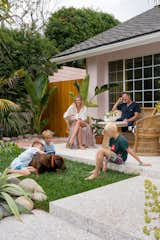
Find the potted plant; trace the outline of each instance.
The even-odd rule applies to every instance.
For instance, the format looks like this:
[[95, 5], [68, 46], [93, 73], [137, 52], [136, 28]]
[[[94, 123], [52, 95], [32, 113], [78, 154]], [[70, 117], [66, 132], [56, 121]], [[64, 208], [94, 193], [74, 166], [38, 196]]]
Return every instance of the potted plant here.
[[103, 129], [98, 123], [103, 120], [99, 119], [93, 119], [93, 122], [92, 127], [96, 142], [96, 144], [102, 144], [103, 138]]

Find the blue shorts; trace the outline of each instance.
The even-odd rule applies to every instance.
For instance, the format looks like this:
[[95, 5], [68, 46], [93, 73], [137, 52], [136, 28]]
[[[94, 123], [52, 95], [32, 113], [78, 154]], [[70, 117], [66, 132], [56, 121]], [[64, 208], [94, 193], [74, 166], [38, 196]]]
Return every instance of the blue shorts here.
[[46, 152], [47, 155], [55, 155], [55, 152]]
[[15, 170], [21, 170], [27, 167], [23, 164], [21, 164], [17, 166], [16, 165]]

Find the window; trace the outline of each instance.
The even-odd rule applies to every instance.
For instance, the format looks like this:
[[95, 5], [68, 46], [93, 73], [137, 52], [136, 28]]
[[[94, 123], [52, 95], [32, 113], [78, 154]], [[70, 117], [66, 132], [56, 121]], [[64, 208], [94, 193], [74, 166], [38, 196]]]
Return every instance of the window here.
[[130, 93], [133, 98], [133, 100], [137, 102], [140, 106], [144, 106], [149, 107], [154, 106], [156, 102], [160, 101], [160, 54], [156, 54], [154, 55], [150, 55], [141, 57], [133, 58], [122, 60], [111, 62], [109, 64], [109, 82], [118, 83], [118, 86], [113, 89], [109, 91], [110, 101], [110, 110], [122, 91]]
[[111, 107], [115, 102], [120, 95], [123, 90], [123, 62], [121, 59], [120, 61], [112, 62], [109, 63], [109, 81], [110, 83], [114, 83], [118, 84], [118, 86], [111, 90], [110, 93], [110, 109]]

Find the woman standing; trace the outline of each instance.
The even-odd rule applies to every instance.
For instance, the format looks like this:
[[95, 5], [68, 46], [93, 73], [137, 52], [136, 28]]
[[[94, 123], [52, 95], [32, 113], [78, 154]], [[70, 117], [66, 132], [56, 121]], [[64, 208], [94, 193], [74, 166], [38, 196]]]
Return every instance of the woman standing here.
[[94, 145], [94, 139], [91, 128], [87, 121], [88, 116], [87, 115], [87, 108], [83, 103], [81, 96], [77, 96], [74, 101], [74, 102], [67, 110], [64, 114], [64, 119], [68, 121], [70, 129], [68, 143], [67, 142], [67, 147], [73, 148], [77, 148], [84, 149], [87, 147], [93, 147]]

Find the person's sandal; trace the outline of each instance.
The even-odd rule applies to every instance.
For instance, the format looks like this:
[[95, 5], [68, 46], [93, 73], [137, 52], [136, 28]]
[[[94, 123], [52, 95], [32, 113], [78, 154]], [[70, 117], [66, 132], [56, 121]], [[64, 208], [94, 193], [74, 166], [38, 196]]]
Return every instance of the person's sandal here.
[[68, 141], [66, 144], [66, 148], [67, 148], [71, 149], [71, 145]]

